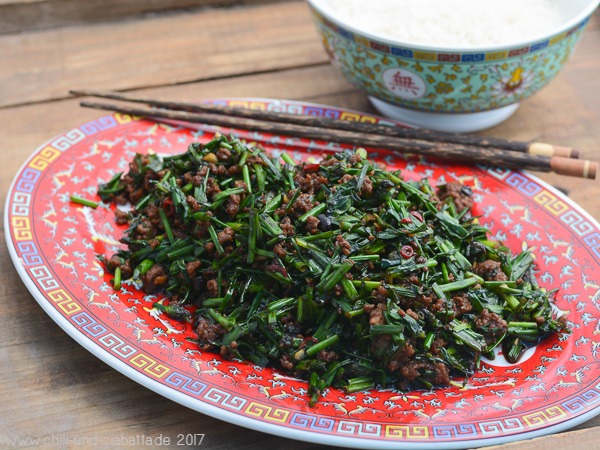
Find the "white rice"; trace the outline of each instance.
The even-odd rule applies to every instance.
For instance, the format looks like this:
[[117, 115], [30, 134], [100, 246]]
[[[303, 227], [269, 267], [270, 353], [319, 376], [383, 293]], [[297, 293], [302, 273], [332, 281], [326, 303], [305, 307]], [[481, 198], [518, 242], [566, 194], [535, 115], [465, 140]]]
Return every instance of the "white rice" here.
[[559, 12], [558, 0], [320, 0], [319, 3], [337, 19], [350, 26], [378, 37], [403, 42], [429, 46], [466, 48], [489, 46], [521, 42], [551, 34], [563, 21]]

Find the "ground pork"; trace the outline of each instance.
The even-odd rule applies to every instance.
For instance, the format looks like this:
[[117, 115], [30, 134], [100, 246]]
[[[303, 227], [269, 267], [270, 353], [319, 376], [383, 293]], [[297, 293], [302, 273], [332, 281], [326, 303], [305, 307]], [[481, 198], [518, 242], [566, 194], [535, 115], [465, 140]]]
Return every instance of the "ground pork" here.
[[220, 147], [216, 154], [217, 158], [221, 161], [227, 161], [230, 159], [232, 154], [230, 150], [226, 148], [222, 147]]
[[285, 257], [287, 254], [287, 252], [283, 246], [282, 243], [278, 243], [274, 245], [273, 250], [274, 253], [281, 258]]
[[391, 372], [395, 372], [415, 354], [415, 351], [411, 343], [407, 342], [392, 355], [388, 364], [388, 368]]
[[411, 360], [401, 367], [400, 371], [402, 376], [407, 380], [412, 381], [425, 374], [425, 371], [429, 372], [425, 378], [433, 384], [436, 385], [447, 385], [450, 383], [449, 370], [445, 364], [440, 362], [431, 363], [431, 362]]
[[154, 264], [141, 278], [142, 283], [144, 291], [151, 293], [155, 292], [165, 285], [168, 279], [165, 270], [162, 265], [158, 264]]
[[122, 225], [129, 223], [131, 217], [129, 213], [129, 212], [116, 208], [114, 211], [115, 216], [117, 224]]
[[217, 234], [218, 241], [221, 245], [225, 245], [230, 244], [234, 242], [235, 231], [230, 227], [226, 227], [225, 229]]
[[291, 208], [292, 213], [297, 216], [299, 216], [311, 210], [315, 205], [313, 202], [313, 196], [309, 194], [300, 194], [296, 199]]
[[294, 181], [299, 188], [304, 193], [314, 194], [320, 189], [322, 185], [327, 183], [327, 178], [323, 176], [318, 173], [309, 173], [301, 171], [294, 177]]
[[319, 230], [319, 226], [320, 222], [318, 218], [313, 216], [309, 216], [306, 220], [305, 227], [306, 227], [306, 231], [311, 234], [317, 234]]
[[195, 212], [199, 211], [202, 207], [198, 202], [194, 196], [189, 195], [186, 197], [186, 201], [187, 203], [194, 212]]
[[466, 209], [470, 211], [474, 203], [471, 188], [463, 185], [457, 182], [451, 182], [439, 187], [437, 193], [439, 200], [443, 201], [449, 198], [454, 203], [456, 210], [460, 212]]
[[279, 361], [282, 367], [283, 368], [289, 371], [291, 371], [294, 367], [291, 356], [286, 354], [285, 354], [280, 357]]
[[454, 308], [455, 316], [460, 317], [461, 315], [472, 311], [473, 308], [471, 303], [468, 299], [464, 294], [457, 294], [452, 299]]
[[359, 192], [363, 196], [368, 197], [372, 194], [373, 188], [373, 183], [369, 176], [365, 176]]
[[239, 211], [239, 207], [241, 200], [241, 196], [238, 194], [233, 194], [228, 197], [228, 199], [225, 208], [226, 213], [228, 214], [231, 219], [232, 219], [236, 216]]
[[203, 350], [209, 350], [214, 348], [214, 343], [225, 333], [225, 329], [221, 325], [214, 323], [210, 322], [209, 320], [201, 317], [198, 321], [198, 324], [196, 328], [196, 332], [198, 336], [198, 343], [199, 347]]
[[112, 255], [107, 261], [107, 266], [109, 270], [114, 272], [114, 271], [118, 266], [121, 270], [122, 278], [126, 279], [131, 277], [133, 270], [130, 264], [129, 259], [123, 262], [121, 258], [117, 255]]
[[202, 265], [201, 261], [197, 260], [193, 260], [195, 261], [191, 261], [186, 264], [186, 271], [189, 277], [192, 278], [196, 277], [196, 273], [197, 271]]
[[336, 238], [336, 243], [335, 245], [339, 247], [341, 251], [344, 255], [349, 255], [351, 252], [351, 246], [349, 242], [341, 235], [337, 235]]
[[502, 271], [500, 261], [487, 260], [480, 263], [477, 263], [475, 267], [475, 273], [483, 278], [487, 281], [505, 281], [508, 279], [505, 273]]
[[376, 304], [384, 303], [386, 302], [388, 297], [388, 293], [387, 289], [383, 286], [381, 285], [376, 289], [372, 291], [371, 296], [373, 299], [373, 303], [378, 303]]
[[218, 296], [218, 283], [216, 279], [211, 279], [206, 282], [206, 289], [207, 295], [209, 298], [213, 298]]
[[320, 361], [327, 363], [331, 362], [339, 358], [336, 352], [334, 351], [321, 350], [317, 355], [317, 359]]
[[385, 324], [385, 319], [382, 313], [388, 309], [385, 303], [380, 303], [376, 305], [372, 304], [367, 304], [363, 306], [363, 310], [369, 314], [369, 325], [380, 325]]
[[475, 324], [476, 328], [492, 336], [498, 336], [502, 334], [507, 330], [508, 326], [505, 320], [503, 319], [495, 313], [491, 312], [484, 308], [479, 315], [475, 320]]
[[292, 223], [290, 218], [286, 216], [281, 222], [280, 224], [280, 228], [281, 228], [285, 236], [293, 236], [295, 233], [295, 228], [293, 224]]

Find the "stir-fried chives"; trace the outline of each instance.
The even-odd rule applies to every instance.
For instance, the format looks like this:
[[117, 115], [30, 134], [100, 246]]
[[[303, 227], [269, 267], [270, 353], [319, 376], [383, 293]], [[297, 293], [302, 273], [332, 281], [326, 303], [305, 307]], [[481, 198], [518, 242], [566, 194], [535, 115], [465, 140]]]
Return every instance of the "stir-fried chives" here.
[[339, 335], [333, 335], [316, 344], [312, 346], [306, 350], [306, 356], [312, 356], [325, 349], [333, 345], [339, 341]]
[[121, 281], [122, 275], [121, 268], [117, 267], [115, 270], [114, 274], [113, 285], [114, 290], [120, 290], [121, 288]]
[[164, 210], [163, 209], [159, 209], [159, 213], [164, 229], [169, 241], [172, 243], [175, 241], [173, 233], [168, 219]]
[[89, 207], [94, 209], [98, 207], [99, 203], [94, 201], [83, 198], [75, 195], [71, 195], [70, 197], [70, 201], [74, 203]]
[[[528, 342], [535, 342], [565, 327], [554, 318], [550, 302], [554, 291], [540, 290], [533, 272], [534, 257], [527, 251], [513, 257], [506, 247], [487, 238], [487, 231], [449, 198], [439, 197], [427, 180], [408, 182], [397, 172], [388, 172], [366, 160], [364, 150], [327, 156], [321, 164], [297, 163], [285, 152], [279, 160], [234, 138], [219, 135], [206, 144], [193, 143], [185, 154], [162, 157], [153, 154], [135, 157], [127, 176], [116, 175], [98, 191], [104, 201], [129, 199], [135, 208], [127, 215], [131, 225], [122, 241], [130, 247], [107, 260], [117, 290], [127, 274], [146, 290], [170, 297], [154, 304], [154, 308], [174, 319], [194, 323], [200, 348], [218, 351], [226, 358], [241, 358], [256, 364], [272, 366], [308, 380], [309, 401], [313, 405], [331, 385], [353, 392], [388, 385], [432, 388], [434, 383], [449, 383], [451, 375], [471, 376], [481, 355], [488, 355], [500, 344], [509, 362], [518, 360]], [[410, 370], [411, 363], [423, 368]]]
[[308, 217], [313, 216], [313, 217], [318, 215], [323, 212], [327, 209], [327, 205], [324, 203], [322, 203], [308, 211], [297, 219], [301, 222], [305, 222]]
[[374, 388], [376, 384], [372, 377], [361, 377], [355, 378], [350, 379], [344, 389], [347, 393], [352, 393], [360, 391]]
[[470, 278], [465, 278], [465, 279], [440, 285], [441, 291], [445, 293], [448, 292], [460, 290], [468, 288], [478, 283], [480, 281], [475, 276]]

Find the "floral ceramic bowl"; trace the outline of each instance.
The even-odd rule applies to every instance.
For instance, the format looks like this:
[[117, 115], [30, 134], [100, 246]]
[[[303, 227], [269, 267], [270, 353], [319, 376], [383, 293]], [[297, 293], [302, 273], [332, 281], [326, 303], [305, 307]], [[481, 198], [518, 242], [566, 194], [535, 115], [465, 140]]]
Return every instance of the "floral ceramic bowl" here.
[[599, 0], [564, 0], [559, 2], [559, 10], [564, 22], [550, 34], [509, 46], [471, 47], [467, 49], [455, 48], [437, 48], [386, 39], [362, 31], [340, 21], [328, 5], [328, 0], [308, 0], [315, 21], [330, 59], [353, 84], [366, 91], [375, 107], [383, 114], [408, 123], [444, 131], [473, 131], [496, 125], [510, 116], [518, 108], [519, 103], [546, 85], [562, 68], [579, 40], [591, 15], [598, 5]]

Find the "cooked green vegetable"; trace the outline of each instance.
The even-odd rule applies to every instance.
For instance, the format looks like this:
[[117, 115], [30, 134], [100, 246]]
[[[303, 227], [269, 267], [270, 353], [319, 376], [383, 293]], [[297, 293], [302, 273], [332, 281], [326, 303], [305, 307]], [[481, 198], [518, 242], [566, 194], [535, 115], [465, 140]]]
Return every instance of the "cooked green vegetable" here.
[[192, 144], [186, 153], [177, 156], [137, 155], [125, 177], [115, 177], [100, 189], [103, 197], [135, 205], [128, 217], [130, 225], [122, 241], [129, 247], [106, 261], [109, 269], [116, 272], [115, 279], [138, 278], [146, 292], [165, 293], [169, 304], [158, 303], [154, 306], [177, 320], [191, 320], [191, 310], [200, 348], [219, 351], [226, 358], [241, 358], [256, 364], [269, 365], [308, 380], [310, 401], [313, 405], [328, 386], [338, 386], [349, 392], [380, 386], [409, 387], [447, 385], [452, 376], [468, 377], [476, 370], [481, 355], [488, 355], [501, 344], [512, 362], [523, 352], [524, 342], [535, 342], [565, 327], [552, 313], [551, 302], [552, 293], [540, 289], [532, 272], [533, 257], [527, 252], [515, 257], [504, 246], [488, 239], [487, 230], [469, 215], [472, 191], [457, 183], [448, 183], [435, 191], [426, 180], [407, 183], [399, 172], [389, 172], [366, 159], [363, 151], [338, 153], [324, 157], [320, 164], [296, 163], [286, 154], [279, 160], [234, 138], [219, 136], [206, 144]]
[[83, 198], [78, 196], [72, 195], [70, 197], [70, 201], [74, 203], [89, 207], [94, 209], [98, 207], [99, 203], [94, 201]]

